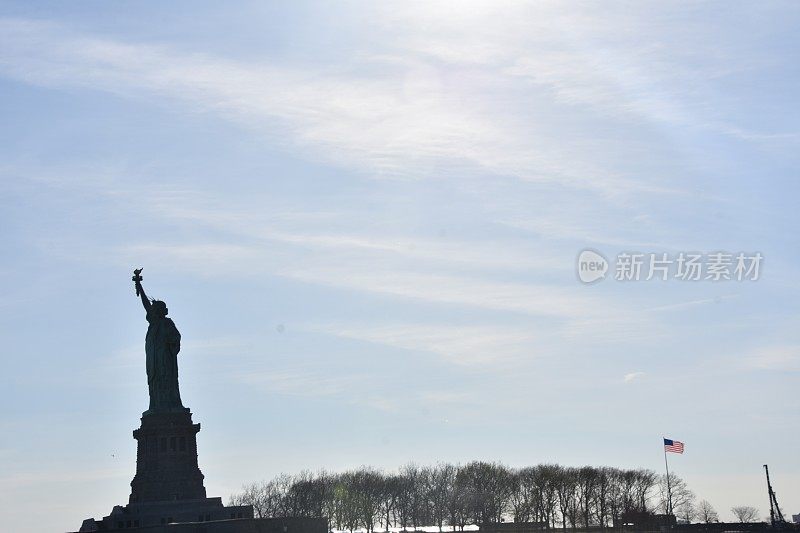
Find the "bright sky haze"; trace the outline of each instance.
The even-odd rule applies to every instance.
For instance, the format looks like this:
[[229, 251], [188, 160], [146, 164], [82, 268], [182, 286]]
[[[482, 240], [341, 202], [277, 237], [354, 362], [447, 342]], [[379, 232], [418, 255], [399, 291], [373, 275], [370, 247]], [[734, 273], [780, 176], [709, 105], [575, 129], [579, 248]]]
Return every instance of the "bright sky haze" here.
[[[786, 514], [800, 513], [800, 423], [799, 242], [800, 64], [799, 3], [523, 3], [434, 1], [430, 2], [0, 2], [0, 245], [3, 249], [0, 324], [4, 352], [0, 386], [0, 515], [9, 532], [66, 531], [127, 501], [137, 453], [131, 434], [148, 404], [143, 341], [147, 325], [131, 281], [132, 269], [142, 267], [146, 292], [165, 301], [183, 339], [179, 360], [182, 398], [200, 424], [199, 459], [209, 496], [227, 497], [246, 483], [307, 469], [341, 470], [365, 464], [392, 470], [404, 464], [496, 460], [514, 467], [549, 462], [663, 469], [662, 435], [686, 443], [686, 454], [670, 456], [670, 467], [729, 521], [733, 505], [753, 505], [768, 517], [764, 463]], [[764, 257], [758, 281], [601, 281], [587, 286], [576, 278], [576, 257], [587, 247], [613, 259], [618, 253], [759, 252]]]

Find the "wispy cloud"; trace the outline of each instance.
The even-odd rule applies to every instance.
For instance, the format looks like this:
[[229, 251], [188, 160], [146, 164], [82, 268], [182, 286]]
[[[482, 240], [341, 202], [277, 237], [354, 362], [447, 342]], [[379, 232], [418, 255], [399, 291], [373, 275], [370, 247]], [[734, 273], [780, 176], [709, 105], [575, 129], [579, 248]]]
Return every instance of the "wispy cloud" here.
[[638, 380], [645, 376], [645, 373], [640, 371], [635, 371], [637, 372], [632, 372], [628, 373], [623, 376], [623, 381], [626, 383], [630, 383], [634, 381]]
[[356, 261], [340, 256], [304, 257], [270, 249], [248, 248], [221, 244], [187, 245], [166, 245], [141, 245], [120, 249], [118, 254], [129, 262], [135, 257], [141, 262], [157, 258], [162, 261], [167, 260], [173, 266], [200, 276], [235, 275], [252, 277], [271, 275], [333, 288], [358, 291], [440, 305], [458, 305], [488, 310], [567, 318], [591, 318], [601, 311], [608, 312], [616, 305], [612, 302], [602, 302], [574, 286], [566, 287], [532, 283], [493, 281], [490, 276], [470, 276], [449, 272], [412, 271], [405, 265], [385, 265]]
[[765, 370], [784, 371], [795, 371], [800, 370], [800, 345], [783, 345], [781, 346], [770, 346], [757, 349], [753, 353], [746, 357], [746, 364], [752, 368]]
[[232, 378], [238, 381], [256, 387], [270, 393], [306, 396], [320, 396], [339, 395], [358, 390], [359, 386], [363, 384], [363, 380], [360, 376], [351, 374], [344, 376], [328, 376], [315, 372], [293, 369], [286, 370], [270, 369], [269, 371], [257, 372], [251, 371], [239, 373]]
[[725, 295], [712, 298], [705, 298], [670, 304], [663, 305], [651, 308], [654, 311], [667, 311], [682, 310], [693, 307], [714, 303], [720, 303], [726, 300], [737, 298], [738, 294], [733, 294], [729, 295]]
[[[697, 22], [685, 13], [675, 13], [671, 6], [649, 9], [645, 13], [611, 4], [586, 6], [582, 9], [565, 11], [557, 1], [510, 5], [479, 1], [457, 15], [449, 8], [440, 6], [421, 9], [417, 6], [396, 10], [389, 16], [392, 20], [415, 29], [410, 36], [404, 35], [408, 49], [449, 63], [479, 65], [528, 85], [531, 90], [542, 89], [558, 102], [583, 109], [611, 120], [627, 119], [631, 122], [688, 127], [747, 140], [767, 141], [775, 139], [796, 141], [797, 133], [757, 132], [743, 125], [734, 124], [712, 111], [708, 103], [716, 98], [714, 85], [715, 80], [753, 69], [754, 58], [732, 53], [721, 47], [713, 55], [692, 45], [688, 38], [708, 33], [707, 26], [698, 32]], [[681, 18], [682, 32], [677, 32], [665, 19]]]
[[305, 69], [275, 66], [269, 63], [249, 64], [197, 54], [183, 55], [166, 47], [123, 43], [76, 34], [55, 25], [14, 19], [1, 22], [3, 51], [0, 61], [4, 73], [24, 81], [51, 86], [78, 86], [132, 96], [166, 97], [206, 112], [220, 113], [263, 132], [289, 130], [296, 145], [313, 147], [327, 158], [364, 167], [367, 171], [389, 174], [408, 174], [413, 160], [432, 158], [463, 159], [482, 166], [499, 167], [507, 155], [559, 174], [558, 166], [538, 152], [510, 154], [502, 148], [513, 136], [485, 117], [449, 103], [433, 78], [424, 83], [424, 72], [415, 72], [419, 91], [408, 95], [409, 88], [402, 83], [403, 72], [384, 77], [363, 77], [355, 73], [323, 71], [310, 65]]
[[495, 365], [512, 360], [522, 358], [533, 359], [542, 355], [533, 343], [537, 337], [532, 331], [518, 328], [467, 325], [463, 326], [406, 324], [382, 325], [378, 324], [344, 324], [312, 327], [311, 329], [345, 338], [377, 343], [403, 349], [433, 353], [457, 365], [468, 366], [483, 365]]
[[387, 235], [325, 234], [289, 233], [267, 230], [260, 234], [262, 238], [312, 248], [374, 252], [390, 255], [400, 256], [416, 262], [425, 261], [440, 265], [445, 264], [452, 267], [495, 268], [506, 270], [561, 269], [564, 265], [550, 256], [525, 249], [525, 242], [507, 243], [486, 242], [477, 240], [463, 241], [442, 238], [438, 240], [417, 237], [413, 238]]
[[444, 406], [449, 407], [452, 415], [467, 410], [474, 404], [473, 395], [465, 392], [446, 391], [409, 386], [401, 396], [384, 394], [374, 388], [374, 384], [384, 376], [371, 376], [367, 374], [328, 375], [318, 371], [305, 368], [287, 368], [267, 371], [243, 372], [232, 377], [234, 381], [268, 394], [287, 396], [310, 397], [325, 397], [329, 400], [389, 413], [398, 413], [421, 408], [428, 409], [434, 406], [440, 409]]
[[123, 479], [129, 476], [129, 466], [121, 466], [113, 468], [73, 469], [57, 469], [50, 467], [38, 471], [18, 472], [0, 478], [0, 493], [11, 493], [23, 487], [58, 484], [64, 484], [111, 479]]
[[602, 343], [614, 346], [627, 342], [650, 341], [660, 338], [667, 338], [670, 333], [666, 326], [649, 313], [628, 311], [624, 312], [614, 308], [615, 304], [609, 301], [605, 301], [600, 303], [595, 311], [597, 315], [586, 317], [576, 317], [572, 320], [565, 322], [558, 332], [563, 341], [578, 342], [589, 339], [594, 343]]
[[[520, 49], [505, 51], [525, 63], [537, 58], [537, 64], [503, 70], [501, 65], [486, 65], [471, 83], [452, 83], [464, 74], [441, 67], [432, 68], [429, 61], [401, 49], [388, 54], [365, 55], [347, 68], [333, 70], [310, 63], [301, 68], [267, 62], [250, 64], [209, 55], [180, 53], [166, 46], [127, 43], [79, 34], [57, 25], [27, 20], [3, 19], [0, 23], [0, 72], [22, 81], [48, 86], [82, 87], [137, 98], [168, 99], [194, 110], [219, 114], [271, 137], [274, 141], [288, 133], [294, 147], [312, 150], [316, 156], [377, 175], [426, 177], [434, 164], [437, 176], [478, 170], [599, 191], [645, 190], [652, 186], [603, 170], [604, 162], [588, 155], [577, 160], [551, 137], [557, 129], [532, 116], [527, 120], [496, 104], [497, 90], [513, 93], [522, 71], [535, 70], [540, 78], [550, 72], [548, 86], [583, 86], [582, 94], [596, 94], [597, 81], [587, 82], [574, 52], [545, 53], [541, 50]], [[459, 49], [464, 40], [455, 35], [447, 49]], [[447, 162], [450, 173], [438, 165]]]
[[550, 284], [497, 280], [513, 272], [526, 274], [564, 272], [573, 266], [544, 249], [535, 249], [518, 238], [502, 241], [433, 239], [416, 236], [387, 235], [374, 232], [313, 233], [276, 219], [265, 220], [256, 212], [244, 209], [233, 212], [193, 208], [190, 198], [182, 200], [180, 209], [156, 208], [155, 214], [162, 219], [191, 221], [236, 236], [232, 242], [168, 243], [161, 242], [126, 245], [116, 248], [115, 255], [121, 262], [165, 260], [177, 268], [204, 276], [223, 274], [255, 276], [272, 275], [330, 287], [367, 292], [437, 304], [465, 305], [481, 309], [560, 317], [588, 319], [596, 315], [599, 308], [609, 313], [615, 305], [609, 301], [601, 305], [597, 298], [571, 283], [565, 287]]
[[404, 271], [378, 270], [372, 269], [299, 268], [280, 272], [283, 276], [303, 281], [382, 294], [435, 303], [460, 305], [499, 311], [505, 311], [545, 316], [568, 317], [593, 316], [602, 306], [593, 296], [582, 294], [574, 288], [559, 288], [554, 286], [492, 281], [486, 279], [463, 277], [455, 275], [448, 276]]

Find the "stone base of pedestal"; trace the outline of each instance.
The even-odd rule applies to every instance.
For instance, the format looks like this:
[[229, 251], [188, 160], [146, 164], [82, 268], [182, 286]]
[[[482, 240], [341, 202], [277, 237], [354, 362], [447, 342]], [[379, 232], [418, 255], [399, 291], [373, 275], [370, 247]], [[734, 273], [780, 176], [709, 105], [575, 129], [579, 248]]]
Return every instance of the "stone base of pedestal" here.
[[[188, 523], [177, 523], [146, 527], [136, 527], [124, 528], [127, 532], [134, 533], [329, 533], [327, 520], [318, 518], [254, 518], [232, 518], [223, 520], [207, 521], [200, 521]], [[102, 524], [89, 519], [83, 523], [86, 529], [82, 528], [79, 533], [87, 533], [106, 530], [101, 528]]]
[[249, 519], [253, 518], [253, 506], [224, 506], [220, 498], [205, 498], [196, 500], [168, 501], [129, 504], [125, 506], [115, 506], [111, 514], [98, 521], [91, 519], [84, 521], [80, 531], [85, 532], [96, 531], [125, 530], [139, 528], [148, 528], [160, 526], [173, 526], [179, 523], [205, 523], [210, 522]]

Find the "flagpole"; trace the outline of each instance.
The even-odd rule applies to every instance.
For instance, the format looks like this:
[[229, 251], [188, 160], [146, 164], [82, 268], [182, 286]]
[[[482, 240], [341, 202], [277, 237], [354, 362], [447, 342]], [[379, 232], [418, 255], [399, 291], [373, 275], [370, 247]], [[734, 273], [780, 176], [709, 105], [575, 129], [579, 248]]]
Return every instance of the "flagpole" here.
[[668, 491], [667, 496], [667, 514], [672, 515], [671, 491], [667, 456], [666, 446], [664, 443], [664, 438], [662, 435], [662, 445], [664, 449], [665, 466], [666, 470], [667, 490]]

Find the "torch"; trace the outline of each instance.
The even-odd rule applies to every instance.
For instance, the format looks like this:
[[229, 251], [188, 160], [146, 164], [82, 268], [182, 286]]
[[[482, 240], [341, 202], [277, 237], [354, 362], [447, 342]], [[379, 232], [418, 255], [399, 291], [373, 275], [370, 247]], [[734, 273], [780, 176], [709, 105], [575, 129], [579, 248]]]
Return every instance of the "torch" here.
[[143, 268], [139, 268], [134, 270], [134, 274], [131, 280], [135, 282], [136, 294], [136, 296], [140, 296], [139, 288], [140, 286], [140, 282], [144, 279], [141, 275]]

